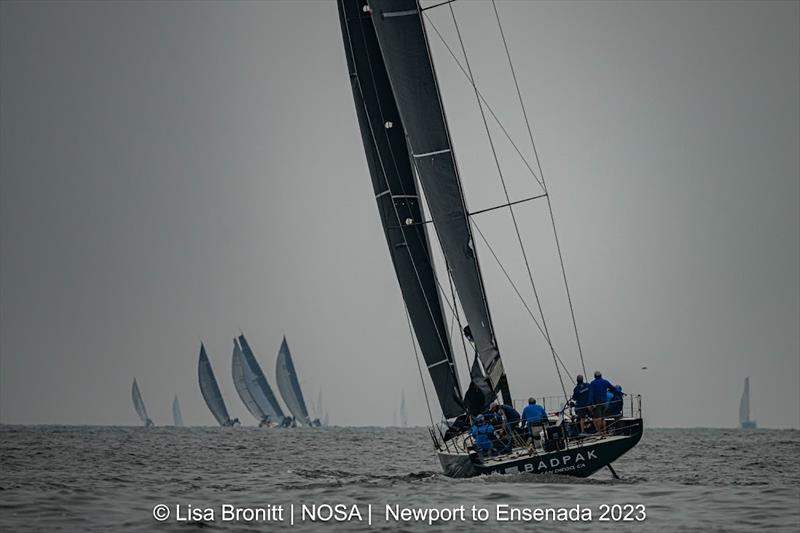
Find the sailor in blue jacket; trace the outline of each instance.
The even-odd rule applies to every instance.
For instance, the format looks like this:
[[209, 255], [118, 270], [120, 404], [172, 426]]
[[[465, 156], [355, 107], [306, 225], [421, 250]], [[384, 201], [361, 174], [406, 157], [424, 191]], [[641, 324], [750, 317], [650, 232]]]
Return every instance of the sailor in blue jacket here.
[[606, 392], [609, 391], [613, 394], [617, 392], [616, 388], [608, 381], [603, 378], [600, 371], [595, 371], [594, 375], [595, 379], [589, 384], [589, 403], [592, 414], [594, 424], [597, 431], [600, 435], [607, 436], [605, 424], [605, 418], [607, 406], [606, 399]]
[[621, 386], [617, 385], [613, 393], [607, 391], [607, 403], [608, 405], [606, 415], [610, 417], [618, 417], [622, 416], [623, 404], [623, 395]]
[[471, 435], [474, 441], [474, 446], [480, 455], [484, 456], [490, 453], [493, 447], [492, 438], [494, 434], [494, 428], [491, 424], [487, 423], [483, 415], [478, 415], [471, 429]]
[[531, 397], [528, 401], [528, 404], [523, 411], [522, 417], [524, 425], [530, 430], [533, 425], [542, 425], [546, 423], [548, 419], [546, 411], [542, 406], [537, 404], [535, 398]]
[[579, 427], [581, 433], [585, 433], [585, 420], [589, 415], [589, 385], [585, 383], [583, 375], [578, 374], [576, 377], [576, 384], [573, 390], [572, 400], [575, 404], [575, 412], [578, 419]]

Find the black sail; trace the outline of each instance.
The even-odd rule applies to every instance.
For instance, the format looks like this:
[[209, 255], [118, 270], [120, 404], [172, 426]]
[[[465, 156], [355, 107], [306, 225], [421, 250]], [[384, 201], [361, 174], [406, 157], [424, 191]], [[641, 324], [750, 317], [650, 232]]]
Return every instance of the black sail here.
[[371, 16], [398, 110], [403, 122], [412, 158], [425, 194], [434, 224], [481, 361], [487, 378], [493, 390], [501, 392], [506, 403], [511, 402], [507, 382], [494, 334], [460, 180], [455, 160], [420, 10], [416, 0], [381, 0], [370, 2]]
[[405, 137], [406, 133], [397, 107], [369, 13], [365, 8], [367, 0], [338, 0], [341, 26], [357, 115], [379, 212], [395, 270], [412, 325], [435, 388], [442, 411], [446, 418], [456, 417], [464, 412], [455, 364], [440, 300], [425, 226], [420, 224], [424, 219]]

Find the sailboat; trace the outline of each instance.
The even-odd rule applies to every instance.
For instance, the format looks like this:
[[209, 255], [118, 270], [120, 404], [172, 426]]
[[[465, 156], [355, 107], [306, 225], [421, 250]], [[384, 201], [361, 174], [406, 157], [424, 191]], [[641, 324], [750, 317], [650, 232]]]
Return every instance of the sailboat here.
[[[431, 438], [445, 474], [457, 478], [489, 473], [554, 473], [585, 477], [608, 465], [615, 476], [611, 463], [640, 441], [643, 425], [639, 412], [610, 422], [608, 434], [579, 435], [558, 364], [563, 362], [555, 351], [540, 308], [541, 320], [529, 312], [552, 353], [564, 394], [556, 419], [539, 434], [520, 435], [507, 428], [508, 443], [498, 455], [480, 455], [468, 430], [473, 420], [493, 403], [513, 406], [508, 377], [498, 346], [474, 239], [476, 212], [468, 211], [431, 54], [423, 9], [417, 0], [337, 0], [346, 57], [358, 122], [380, 218], [405, 305], [407, 317], [431, 380], [445, 422], [436, 425], [431, 414]], [[453, 319], [458, 320], [466, 355], [467, 340], [475, 352], [466, 393], [462, 391], [442, 300], [448, 304]], [[441, 281], [437, 276], [427, 231], [429, 222], [435, 230], [448, 275]], [[479, 211], [509, 209], [523, 254], [525, 254], [512, 206], [547, 194], [512, 202], [503, 183], [508, 203]], [[474, 90], [483, 118], [486, 100], [480, 94], [468, 66], [463, 70]], [[450, 9], [455, 23], [452, 1], [441, 1], [424, 9]], [[425, 219], [419, 193], [423, 192], [432, 220]], [[443, 287], [452, 286], [452, 299], [448, 300]]]
[[215, 376], [206, 352], [204, 345], [201, 343], [198, 365], [198, 374], [199, 384], [203, 398], [212, 414], [219, 424], [224, 427], [231, 427], [239, 424], [238, 419], [231, 419], [229, 415], [223, 399]]
[[749, 377], [746, 377], [744, 383], [744, 390], [740, 400], [739, 413], [739, 421], [741, 429], [755, 429], [757, 426], [755, 420], [750, 420], [750, 407], [749, 394], [750, 390], [749, 383]]
[[153, 421], [148, 416], [140, 391], [136, 379], [134, 378], [132, 389], [132, 400], [136, 412], [145, 427], [153, 427], [154, 425]]
[[175, 395], [172, 406], [173, 420], [174, 418], [174, 425], [177, 427], [183, 427], [184, 424], [177, 395]]
[[399, 418], [401, 427], [407, 427], [408, 423], [406, 410], [405, 397], [404, 390], [401, 390], [401, 397], [399, 411]]
[[259, 427], [273, 427], [282, 423], [285, 417], [281, 408], [274, 394], [243, 333], [241, 333], [238, 339], [233, 338], [232, 371], [233, 379], [236, 390], [248, 410], [259, 422]]
[[319, 422], [310, 419], [299, 381], [285, 336], [284, 336], [281, 344], [276, 362], [276, 381], [281, 395], [290, 412], [294, 418], [293, 424], [301, 423], [308, 426], [318, 426]]

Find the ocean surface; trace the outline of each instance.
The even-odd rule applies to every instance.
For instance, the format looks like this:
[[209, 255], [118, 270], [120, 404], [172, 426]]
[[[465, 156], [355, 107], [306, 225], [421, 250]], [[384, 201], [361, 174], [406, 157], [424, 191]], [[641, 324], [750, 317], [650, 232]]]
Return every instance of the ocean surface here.
[[[614, 465], [623, 479], [614, 481], [606, 470], [587, 479], [521, 474], [456, 480], [442, 476], [425, 428], [325, 428], [321, 429], [58, 427], [0, 426], [0, 531], [277, 531], [485, 531], [598, 531], [800, 531], [800, 430], [647, 429], [640, 444]], [[170, 517], [160, 523], [153, 517], [156, 505], [165, 505]], [[472, 508], [489, 516], [484, 522], [473, 518]], [[405, 507], [411, 517], [405, 521], [400, 513]], [[431, 523], [431, 508], [441, 519]], [[387, 504], [397, 515], [386, 515]], [[294, 526], [289, 520], [294, 505]], [[604, 510], [609, 521], [600, 520]]]

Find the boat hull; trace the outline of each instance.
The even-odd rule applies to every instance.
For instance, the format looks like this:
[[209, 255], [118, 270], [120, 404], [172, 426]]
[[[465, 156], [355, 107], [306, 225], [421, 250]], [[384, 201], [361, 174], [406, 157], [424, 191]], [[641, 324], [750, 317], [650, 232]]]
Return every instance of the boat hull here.
[[503, 474], [529, 473], [566, 475], [578, 477], [587, 477], [610, 464], [635, 446], [642, 437], [641, 419], [631, 420], [625, 434], [612, 435], [604, 439], [595, 439], [579, 444], [570, 443], [570, 447], [545, 453], [532, 454], [521, 451], [480, 461], [473, 455], [465, 452], [453, 453], [438, 450], [437, 454], [445, 474], [450, 477], [461, 478], [494, 473]]

